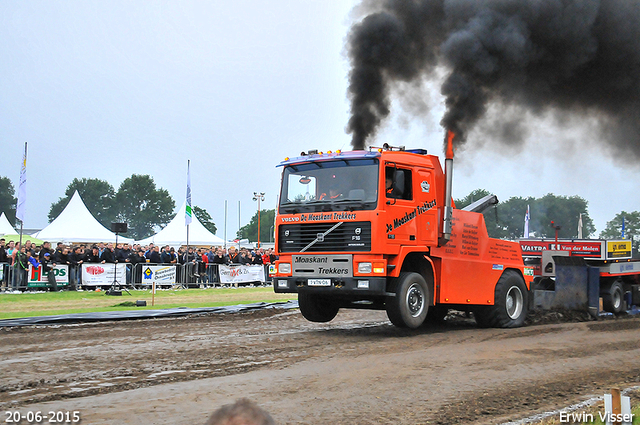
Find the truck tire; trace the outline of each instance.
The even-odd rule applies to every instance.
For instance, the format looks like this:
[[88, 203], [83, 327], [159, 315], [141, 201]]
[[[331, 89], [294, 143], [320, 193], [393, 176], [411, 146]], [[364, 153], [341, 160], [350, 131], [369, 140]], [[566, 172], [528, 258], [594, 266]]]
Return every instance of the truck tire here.
[[424, 278], [420, 274], [403, 272], [396, 280], [392, 288], [395, 293], [395, 297], [388, 297], [385, 304], [388, 317], [395, 326], [415, 329], [422, 325], [428, 313], [429, 307], [429, 290]]
[[301, 313], [308, 321], [325, 323], [334, 319], [340, 309], [337, 303], [331, 301], [324, 297], [304, 292], [300, 292], [298, 295], [298, 302]]
[[493, 306], [483, 306], [474, 310], [474, 316], [477, 323], [480, 327], [493, 327], [510, 328], [519, 327], [523, 325], [528, 312], [528, 292], [524, 281], [518, 273], [512, 270], [507, 270], [502, 275], [498, 281], [495, 288], [495, 298]]
[[623, 304], [624, 294], [624, 288], [621, 281], [617, 280], [611, 284], [611, 286], [602, 294], [603, 302], [603, 309], [608, 312], [616, 314], [620, 313], [623, 309], [624, 303]]

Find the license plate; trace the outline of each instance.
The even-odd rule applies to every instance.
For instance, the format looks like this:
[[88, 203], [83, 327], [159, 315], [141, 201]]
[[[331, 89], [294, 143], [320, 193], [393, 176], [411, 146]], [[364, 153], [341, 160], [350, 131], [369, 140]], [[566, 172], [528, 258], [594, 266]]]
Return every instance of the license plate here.
[[331, 279], [308, 279], [308, 286], [331, 286]]

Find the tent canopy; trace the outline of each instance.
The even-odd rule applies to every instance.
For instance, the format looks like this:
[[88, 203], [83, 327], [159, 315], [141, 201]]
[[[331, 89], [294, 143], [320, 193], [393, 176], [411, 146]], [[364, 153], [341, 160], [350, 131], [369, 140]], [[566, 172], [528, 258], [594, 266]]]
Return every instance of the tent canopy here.
[[[49, 225], [40, 231], [33, 234], [32, 236], [42, 240], [67, 243], [80, 242], [115, 242], [116, 235], [110, 231], [97, 221], [90, 212], [85, 205], [77, 191], [76, 191], [65, 208], [56, 219], [52, 221]], [[127, 243], [132, 243], [133, 239], [118, 236], [118, 242]]]
[[18, 233], [13, 227], [8, 220], [4, 212], [0, 215], [0, 235], [7, 234], [14, 234]]
[[[186, 200], [178, 211], [176, 215], [166, 227], [156, 234], [152, 236], [136, 242], [144, 246], [150, 243], [158, 245], [167, 245], [175, 247], [183, 246], [187, 244], [187, 228], [185, 224], [185, 218]], [[208, 230], [202, 225], [194, 214], [192, 217], [192, 221], [189, 227], [189, 245], [200, 245], [205, 246], [220, 245], [224, 245], [224, 240], [216, 236]]]
[[[22, 242], [31, 241], [32, 243], [33, 244], [38, 245], [42, 245], [44, 241], [29, 235], [23, 234], [22, 237]], [[3, 235], [0, 237], [4, 238], [7, 243], [11, 241], [17, 242], [21, 239], [19, 234], [5, 234], [7, 235]]]

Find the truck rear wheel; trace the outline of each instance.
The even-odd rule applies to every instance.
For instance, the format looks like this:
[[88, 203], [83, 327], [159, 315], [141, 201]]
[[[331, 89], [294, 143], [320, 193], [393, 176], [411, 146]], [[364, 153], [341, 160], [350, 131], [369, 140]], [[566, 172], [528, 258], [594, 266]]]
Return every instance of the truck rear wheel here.
[[512, 328], [522, 326], [527, 315], [528, 297], [528, 292], [523, 279], [518, 273], [512, 270], [507, 270], [502, 275], [496, 284], [494, 305], [480, 307], [474, 310], [474, 316], [478, 325], [482, 327], [491, 327]]
[[339, 310], [339, 306], [334, 302], [324, 297], [304, 292], [300, 292], [298, 295], [298, 302], [301, 313], [308, 321], [325, 323], [334, 319]]
[[602, 294], [603, 302], [603, 307], [605, 311], [610, 312], [616, 314], [620, 313], [623, 309], [624, 289], [622, 283], [618, 280], [613, 282], [609, 288]]
[[395, 297], [388, 297], [386, 301], [386, 309], [388, 317], [393, 324], [398, 327], [405, 327], [413, 329], [418, 328], [424, 321], [427, 315], [429, 308], [429, 290], [424, 278], [419, 273], [409, 273], [403, 272], [396, 280], [392, 289], [396, 293]]

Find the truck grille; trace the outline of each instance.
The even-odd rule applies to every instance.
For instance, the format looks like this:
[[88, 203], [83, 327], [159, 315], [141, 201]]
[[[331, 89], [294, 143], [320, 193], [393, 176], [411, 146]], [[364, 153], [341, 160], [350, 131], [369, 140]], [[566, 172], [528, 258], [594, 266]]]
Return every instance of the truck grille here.
[[280, 252], [300, 252], [311, 243], [317, 241], [307, 248], [304, 252], [331, 252], [354, 251], [371, 251], [371, 222], [344, 222], [325, 235], [325, 233], [338, 224], [337, 222], [323, 222], [321, 223], [312, 223], [281, 225], [278, 231], [278, 248]]

